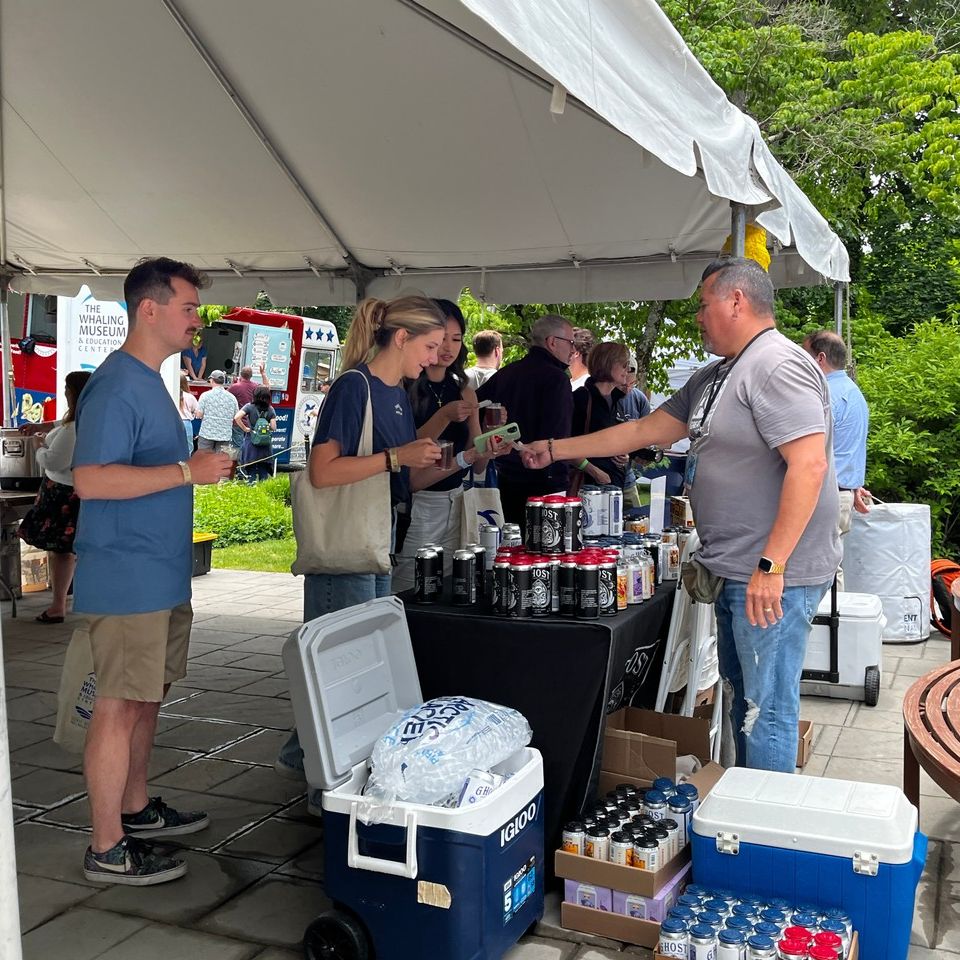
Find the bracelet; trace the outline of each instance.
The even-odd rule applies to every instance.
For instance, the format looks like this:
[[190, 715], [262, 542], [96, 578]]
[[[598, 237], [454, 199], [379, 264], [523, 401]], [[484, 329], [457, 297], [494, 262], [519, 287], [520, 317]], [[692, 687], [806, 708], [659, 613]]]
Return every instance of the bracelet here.
[[178, 461], [178, 465], [181, 469], [183, 478], [182, 481], [182, 485], [192, 485], [192, 473], [189, 464], [185, 461]]
[[551, 464], [555, 462], [553, 450], [553, 438], [547, 440], [548, 450], [549, 455]]
[[463, 451], [459, 451], [456, 456], [456, 462], [458, 466], [462, 469], [467, 469], [471, 464], [466, 461], [465, 455]]
[[402, 470], [400, 465], [398, 448], [394, 447], [388, 449], [389, 465], [390, 472], [394, 473], [398, 473]]
[[386, 449], [383, 451], [385, 459], [385, 467], [388, 472], [392, 472], [392, 466], [390, 454], [389, 450]]
[[589, 466], [589, 460], [583, 459], [576, 467], [581, 471], [585, 471]]

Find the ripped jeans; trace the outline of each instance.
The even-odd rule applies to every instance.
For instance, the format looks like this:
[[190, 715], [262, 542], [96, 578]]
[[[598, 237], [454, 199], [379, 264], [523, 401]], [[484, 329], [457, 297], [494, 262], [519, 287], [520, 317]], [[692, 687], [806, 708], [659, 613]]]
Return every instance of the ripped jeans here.
[[801, 672], [812, 621], [831, 581], [820, 585], [786, 587], [781, 598], [783, 617], [777, 624], [763, 629], [751, 625], [746, 617], [745, 606], [747, 583], [727, 580], [715, 606], [718, 629], [718, 649], [720, 673], [732, 686], [731, 721], [735, 736], [737, 765], [758, 769], [787, 772], [795, 771], [798, 737], [799, 704]]

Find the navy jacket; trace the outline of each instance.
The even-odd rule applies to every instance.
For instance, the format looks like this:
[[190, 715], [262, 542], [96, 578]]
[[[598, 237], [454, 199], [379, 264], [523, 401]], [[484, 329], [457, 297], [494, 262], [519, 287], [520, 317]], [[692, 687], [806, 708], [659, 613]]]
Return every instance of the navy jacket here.
[[[509, 421], [518, 423], [522, 442], [569, 437], [571, 433], [573, 394], [565, 365], [544, 348], [533, 345], [525, 357], [502, 368], [477, 390], [479, 399], [489, 399], [506, 407]], [[567, 489], [568, 469], [566, 462], [558, 462], [543, 470], [526, 470], [516, 450], [496, 460], [500, 481], [551, 490]]]

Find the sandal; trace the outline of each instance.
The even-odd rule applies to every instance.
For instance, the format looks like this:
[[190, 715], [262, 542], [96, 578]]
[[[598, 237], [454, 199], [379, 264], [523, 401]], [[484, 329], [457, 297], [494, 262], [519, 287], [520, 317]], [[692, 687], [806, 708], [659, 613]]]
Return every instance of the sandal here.
[[43, 624], [59, 624], [63, 623], [65, 618], [62, 616], [51, 616], [45, 611], [36, 617], [35, 616], [35, 621]]

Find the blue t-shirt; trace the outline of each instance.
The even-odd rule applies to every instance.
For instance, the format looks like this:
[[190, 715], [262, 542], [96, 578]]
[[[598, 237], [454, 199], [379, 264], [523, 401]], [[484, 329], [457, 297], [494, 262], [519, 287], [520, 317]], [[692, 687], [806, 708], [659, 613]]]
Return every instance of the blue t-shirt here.
[[[81, 501], [75, 546], [77, 557], [74, 610], [90, 614], [131, 614], [170, 609], [190, 600], [192, 567], [192, 486], [182, 486], [134, 499]], [[76, 443], [73, 466], [116, 464], [154, 466], [174, 464], [189, 457], [182, 421], [159, 373], [124, 351], [115, 351], [95, 370], [80, 396], [76, 416]]]
[[200, 366], [202, 362], [207, 356], [207, 350], [205, 346], [201, 344], [198, 348], [191, 347], [186, 350], [181, 352], [181, 360], [184, 362], [189, 361], [195, 373], [200, 376]]
[[857, 489], [865, 484], [866, 446], [869, 423], [869, 411], [864, 397], [857, 384], [842, 369], [826, 374], [830, 397], [834, 428], [833, 438], [835, 466], [838, 486], [844, 489]]
[[[356, 456], [362, 431], [368, 393], [364, 377], [370, 385], [370, 395], [373, 407], [373, 453], [380, 453], [392, 447], [398, 447], [416, 440], [416, 428], [406, 392], [401, 385], [389, 386], [370, 372], [366, 364], [360, 364], [355, 370], [363, 374], [363, 379], [354, 372], [347, 371], [334, 381], [321, 408], [313, 443], [317, 445], [332, 439], [339, 441], [342, 456]], [[405, 467], [390, 476], [392, 504], [406, 502], [410, 496], [409, 470]]]

